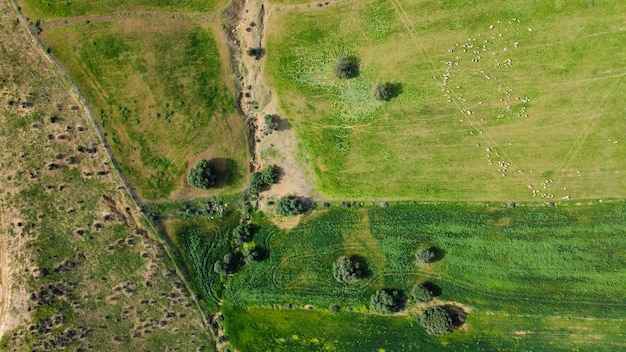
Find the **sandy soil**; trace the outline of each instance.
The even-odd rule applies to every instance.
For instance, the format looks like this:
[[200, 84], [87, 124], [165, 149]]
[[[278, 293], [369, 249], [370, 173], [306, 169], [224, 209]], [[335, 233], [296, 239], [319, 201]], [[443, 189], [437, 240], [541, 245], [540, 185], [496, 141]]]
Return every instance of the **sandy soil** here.
[[[313, 187], [313, 173], [298, 159], [299, 151], [299, 141], [295, 132], [291, 127], [281, 110], [276, 94], [271, 88], [265, 78], [264, 55], [257, 59], [246, 53], [249, 48], [266, 48], [265, 38], [266, 24], [275, 5], [268, 4], [261, 0], [249, 0], [244, 3], [240, 20], [234, 33], [238, 40], [241, 56], [238, 63], [243, 93], [241, 100], [241, 108], [248, 117], [254, 119], [256, 128], [255, 135], [256, 140], [253, 159], [254, 170], [259, 170], [268, 165], [277, 165], [280, 170], [279, 183], [260, 193], [260, 205], [262, 209], [267, 208], [267, 201], [274, 200], [287, 195], [293, 195], [309, 198], [319, 197]], [[278, 128], [268, 135], [264, 135], [265, 123], [264, 119], [266, 115], [272, 115], [278, 118]]]

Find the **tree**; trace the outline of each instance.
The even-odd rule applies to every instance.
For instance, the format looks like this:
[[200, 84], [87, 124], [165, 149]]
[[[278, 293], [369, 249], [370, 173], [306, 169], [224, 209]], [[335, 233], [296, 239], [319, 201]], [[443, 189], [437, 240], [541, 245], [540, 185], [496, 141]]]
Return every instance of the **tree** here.
[[250, 177], [250, 179], [248, 187], [248, 192], [251, 194], [258, 194], [266, 184], [263, 179], [262, 173], [258, 172], [253, 172]]
[[300, 214], [304, 213], [307, 209], [305, 205], [298, 197], [292, 196], [281, 197], [277, 203], [276, 213], [282, 216], [291, 216]]
[[274, 184], [277, 183], [278, 177], [278, 168], [274, 165], [270, 165], [261, 171], [261, 177], [263, 181], [266, 185]]
[[413, 299], [417, 302], [421, 303], [428, 302], [433, 299], [433, 293], [426, 287], [423, 285], [418, 284], [414, 285], [411, 291], [411, 295]]
[[387, 290], [381, 289], [382, 290], [377, 290], [375, 294], [371, 296], [370, 304], [370, 308], [374, 311], [380, 314], [391, 314], [398, 311], [399, 307], [399, 295], [397, 291], [389, 292]]
[[276, 122], [274, 116], [270, 115], [265, 115], [264, 117], [265, 125], [264, 134], [267, 135], [271, 134], [271, 132], [275, 129], [276, 125]]
[[255, 247], [248, 247], [243, 253], [243, 258], [245, 263], [248, 264], [254, 263], [259, 261], [260, 255], [259, 250]]
[[227, 273], [227, 269], [223, 262], [219, 260], [217, 261], [216, 261], [213, 268], [214, 272], [215, 272], [221, 275], [226, 275]]
[[334, 72], [337, 77], [341, 79], [349, 79], [358, 76], [359, 72], [359, 66], [357, 61], [355, 58], [339, 57], [337, 64], [335, 67]]
[[427, 333], [431, 335], [436, 335], [440, 336], [452, 331], [453, 325], [451, 316], [448, 310], [442, 307], [433, 307], [435, 308], [430, 308], [425, 311], [420, 315], [419, 320], [420, 323]]
[[197, 161], [195, 165], [191, 168], [187, 176], [188, 183], [192, 186], [197, 188], [204, 189], [208, 189], [215, 184], [216, 178], [211, 165], [207, 160], [202, 159]]
[[241, 224], [237, 226], [232, 230], [233, 243], [238, 247], [245, 242], [249, 242], [252, 238], [252, 233], [249, 225], [247, 224]]
[[377, 100], [386, 101], [392, 98], [394, 93], [394, 87], [392, 83], [388, 82], [383, 82], [385, 83], [379, 83], [375, 85], [374, 84], [373, 93], [374, 96]]
[[416, 261], [418, 265], [424, 265], [430, 262], [431, 262], [433, 258], [434, 260], [435, 254], [432, 248], [425, 248], [427, 249], [422, 249], [417, 251], [416, 256]]
[[363, 274], [363, 272], [359, 261], [343, 256], [338, 259], [333, 265], [333, 274], [336, 280], [343, 283], [349, 284], [361, 278]]

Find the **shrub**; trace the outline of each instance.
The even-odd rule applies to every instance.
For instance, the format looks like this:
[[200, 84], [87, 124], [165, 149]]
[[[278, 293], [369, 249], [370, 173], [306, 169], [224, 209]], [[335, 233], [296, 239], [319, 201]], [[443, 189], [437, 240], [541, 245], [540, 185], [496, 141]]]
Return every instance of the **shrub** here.
[[264, 169], [259, 172], [252, 172], [248, 187], [248, 192], [251, 194], [258, 194], [265, 186], [276, 183], [278, 178], [278, 170], [276, 166], [270, 165]]
[[452, 322], [452, 318], [448, 310], [442, 307], [433, 307], [435, 308], [430, 308], [425, 311], [420, 315], [419, 320], [420, 323], [427, 333], [431, 335], [436, 335], [440, 336], [452, 331], [453, 324]]
[[276, 127], [276, 123], [275, 118], [271, 115], [265, 115], [264, 119], [265, 123], [264, 135], [265, 134], [266, 135], [272, 134], [271, 133]]
[[389, 82], [384, 82], [386, 83], [379, 83], [374, 86], [373, 90], [373, 94], [374, 96], [377, 100], [386, 101], [392, 98], [393, 97], [394, 89], [393, 84]]
[[245, 242], [249, 242], [252, 238], [252, 235], [250, 227], [248, 224], [240, 224], [232, 230], [233, 242], [235, 246], [239, 246]]
[[247, 54], [252, 57], [253, 57], [257, 60], [258, 60], [263, 56], [264, 52], [263, 48], [250, 48], [247, 50]]
[[191, 168], [187, 176], [188, 183], [192, 186], [197, 188], [204, 189], [208, 189], [212, 187], [215, 183], [216, 177], [211, 166], [207, 160], [202, 159], [197, 161], [195, 165]]
[[371, 296], [370, 304], [370, 308], [374, 311], [380, 314], [391, 314], [399, 310], [399, 295], [397, 291], [390, 292], [386, 290], [382, 289], [381, 290], [377, 290], [375, 294]]
[[248, 247], [243, 253], [243, 258], [245, 263], [248, 264], [254, 263], [258, 261], [259, 261], [260, 255], [259, 250], [255, 247]]
[[424, 265], [430, 262], [431, 262], [433, 258], [434, 260], [435, 254], [432, 248], [425, 248], [427, 249], [422, 249], [417, 251], [416, 256], [416, 261], [418, 265]]
[[359, 72], [359, 66], [357, 60], [354, 58], [340, 57], [335, 67], [334, 72], [337, 77], [341, 79], [349, 79], [358, 76]]
[[418, 284], [417, 284], [415, 285], [414, 285], [411, 291], [411, 295], [413, 299], [417, 302], [421, 303], [428, 302], [433, 299], [433, 293], [426, 287], [422, 285]]
[[261, 171], [261, 177], [263, 181], [266, 185], [274, 184], [277, 183], [278, 177], [278, 168], [274, 165], [270, 165]]
[[276, 213], [282, 216], [291, 216], [300, 214], [304, 213], [307, 209], [304, 203], [298, 198], [294, 196], [287, 196], [281, 198], [277, 203]]
[[363, 274], [360, 263], [356, 260], [343, 256], [338, 259], [333, 265], [333, 274], [336, 280], [343, 283], [349, 284], [361, 278]]

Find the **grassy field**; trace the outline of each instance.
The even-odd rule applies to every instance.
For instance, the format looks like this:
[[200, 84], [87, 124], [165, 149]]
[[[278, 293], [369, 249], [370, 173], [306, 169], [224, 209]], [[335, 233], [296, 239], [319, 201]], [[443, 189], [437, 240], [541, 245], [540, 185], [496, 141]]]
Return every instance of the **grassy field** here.
[[[85, 114], [72, 95], [68, 86], [31, 41], [7, 1], [0, 1], [0, 90], [3, 96], [0, 111], [0, 231], [2, 258], [2, 329], [11, 328], [2, 338], [0, 349], [21, 351], [46, 350], [96, 350], [127, 351], [136, 348], [143, 350], [161, 350], [165, 348], [192, 350], [200, 346], [210, 350], [212, 340], [192, 299], [160, 245], [145, 232], [137, 228], [138, 212], [111, 166], [109, 158]], [[79, 146], [97, 147], [94, 152], [79, 151]], [[11, 300], [5, 295], [8, 291], [13, 295]], [[5, 282], [7, 270], [11, 280]]]
[[51, 20], [63, 18], [92, 15], [102, 15], [136, 11], [151, 12], [170, 12], [174, 13], [187, 12], [209, 12], [218, 9], [227, 3], [223, 0], [129, 0], [76, 0], [68, 1], [46, 0], [18, 0], [17, 2], [22, 9], [33, 19]]
[[513, 351], [517, 350], [566, 351], [613, 351], [623, 348], [624, 324], [604, 321], [581, 321], [557, 318], [519, 317], [474, 313], [469, 317], [471, 326], [444, 337], [435, 337], [425, 334], [413, 317], [388, 317], [345, 312], [331, 313], [326, 310], [275, 310], [267, 308], [256, 308], [246, 309], [227, 307], [224, 325], [232, 345], [242, 351], [402, 351], [425, 350], [448, 351]]
[[[88, 24], [83, 23], [49, 29], [42, 33], [42, 39], [69, 72], [72, 78], [85, 94], [112, 147], [120, 167], [143, 198], [149, 199], [168, 198], [174, 191], [191, 192], [185, 185], [186, 168], [200, 157], [211, 160], [217, 168], [221, 178], [217, 186], [222, 192], [239, 190], [247, 171], [246, 147], [242, 121], [234, 111], [232, 94], [226, 87], [217, 45], [210, 31], [184, 20], [163, 19], [129, 18]], [[200, 192], [208, 196], [214, 192]]]
[[[626, 97], [623, 87], [626, 63], [623, 43], [626, 37], [620, 17], [626, 10], [622, 1], [593, 2], [489, 1], [478, 4], [470, 1], [443, 2], [394, 0], [339, 3], [319, 9], [276, 9], [268, 26], [267, 69], [271, 85], [276, 89], [286, 116], [294, 125], [317, 177], [317, 186], [327, 196], [333, 198], [362, 198], [465, 200], [545, 200], [623, 197], [626, 184], [624, 159], [626, 131], [620, 122], [626, 114], [623, 103]], [[349, 80], [338, 80], [332, 73], [338, 56], [354, 55], [360, 59], [360, 76]], [[373, 84], [385, 81], [397, 84], [402, 88], [398, 96], [385, 103], [374, 100], [371, 93]]]
[[[603, 330], [599, 326], [624, 323], [622, 318], [626, 309], [623, 288], [626, 258], [623, 253], [624, 241], [621, 237], [626, 204], [616, 203], [588, 206], [517, 208], [513, 209], [463, 205], [398, 205], [387, 208], [333, 209], [312, 215], [288, 233], [265, 225], [255, 237], [255, 243], [269, 250], [269, 258], [263, 262], [245, 267], [233, 279], [225, 293], [225, 299], [235, 307], [280, 307], [290, 303], [297, 309], [309, 303], [321, 311], [338, 304], [342, 311], [366, 312], [370, 295], [378, 288], [394, 288], [408, 293], [414, 283], [427, 282], [437, 287], [443, 302], [458, 302], [471, 309], [467, 329], [475, 334], [468, 337], [463, 331], [452, 334], [451, 340], [468, 349], [476, 340], [497, 341], [504, 349], [514, 346], [517, 340], [514, 331], [536, 331], [529, 345], [541, 343], [542, 338], [553, 333], [560, 336], [553, 346], [564, 349], [568, 334], [591, 336]], [[368, 277], [350, 286], [337, 283], [332, 276], [332, 262], [341, 255], [358, 255], [364, 259], [370, 273]], [[274, 325], [271, 316], [277, 314], [295, 326], [276, 326], [274, 333], [283, 335], [295, 327], [299, 314], [309, 314], [306, 319], [324, 319], [325, 324], [338, 324], [339, 317], [321, 317], [314, 313], [267, 313], [261, 308], [253, 308], [246, 313], [268, 315], [267, 326]], [[440, 260], [424, 268], [414, 265], [414, 252], [424, 246], [436, 246]], [[242, 329], [235, 322], [241, 341], [251, 338]], [[606, 348], [620, 341], [617, 337], [609, 336]], [[531, 317], [542, 322], [538, 328], [523, 317]], [[399, 343], [407, 343], [408, 335], [399, 332]], [[569, 319], [577, 323], [568, 326]], [[255, 220], [263, 225], [263, 218]], [[347, 343], [334, 334], [341, 343]], [[377, 342], [375, 334], [370, 341]], [[384, 318], [372, 317], [364, 320]]]

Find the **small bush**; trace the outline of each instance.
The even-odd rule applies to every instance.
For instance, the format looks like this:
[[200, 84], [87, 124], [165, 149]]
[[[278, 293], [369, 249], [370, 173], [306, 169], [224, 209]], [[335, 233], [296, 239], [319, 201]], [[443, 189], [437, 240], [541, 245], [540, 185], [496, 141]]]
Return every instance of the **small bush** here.
[[386, 290], [382, 289], [381, 290], [377, 290], [375, 294], [371, 296], [370, 304], [370, 308], [374, 311], [380, 314], [391, 314], [397, 312], [399, 309], [399, 295], [397, 291], [390, 292]]
[[265, 123], [265, 125], [264, 134], [267, 135], [271, 134], [274, 129], [276, 128], [276, 123], [275, 118], [271, 115], [265, 115], [264, 119]]
[[265, 186], [276, 183], [278, 179], [278, 171], [277, 167], [273, 165], [269, 165], [264, 169], [259, 172], [252, 172], [248, 187], [248, 192], [251, 194], [258, 194]]
[[250, 48], [247, 50], [247, 54], [252, 57], [253, 57], [257, 60], [258, 60], [263, 56], [264, 52], [263, 48]]
[[254, 263], [259, 261], [260, 257], [260, 253], [256, 247], [248, 247], [243, 253], [243, 258], [245, 263], [248, 264]]
[[386, 83], [379, 83], [374, 86], [373, 90], [373, 94], [376, 99], [382, 101], [387, 101], [391, 99], [393, 97], [394, 93], [394, 88], [393, 84], [389, 82], [384, 82]]
[[359, 75], [359, 66], [358, 61], [354, 58], [340, 57], [335, 67], [334, 72], [337, 77], [341, 79], [348, 79], [356, 77]]
[[278, 168], [274, 165], [270, 165], [261, 171], [261, 177], [264, 183], [268, 185], [277, 183], [278, 177]]
[[432, 248], [425, 248], [427, 249], [422, 249], [417, 251], [416, 256], [416, 263], [419, 265], [424, 265], [430, 262], [435, 258], [435, 254]]
[[232, 230], [233, 243], [238, 247], [239, 246], [245, 242], [249, 242], [252, 238], [252, 233], [249, 225], [247, 224], [240, 224]]
[[411, 295], [414, 300], [419, 303], [429, 302], [433, 297], [433, 293], [426, 287], [422, 285], [418, 284], [414, 285], [411, 291]]
[[282, 216], [291, 216], [300, 214], [305, 213], [307, 209], [304, 203], [298, 198], [294, 196], [289, 196], [281, 198], [277, 203], [276, 213]]
[[204, 189], [208, 189], [212, 187], [215, 183], [216, 177], [211, 166], [207, 160], [201, 159], [191, 168], [187, 176], [188, 183], [192, 186], [197, 188]]
[[435, 308], [430, 308], [425, 311], [420, 315], [419, 322], [429, 335], [435, 335], [439, 336], [451, 332], [453, 327], [452, 318], [448, 310], [442, 307], [433, 307]]
[[349, 284], [361, 278], [363, 273], [360, 263], [356, 260], [343, 256], [338, 259], [333, 265], [333, 274], [336, 280], [342, 283]]

